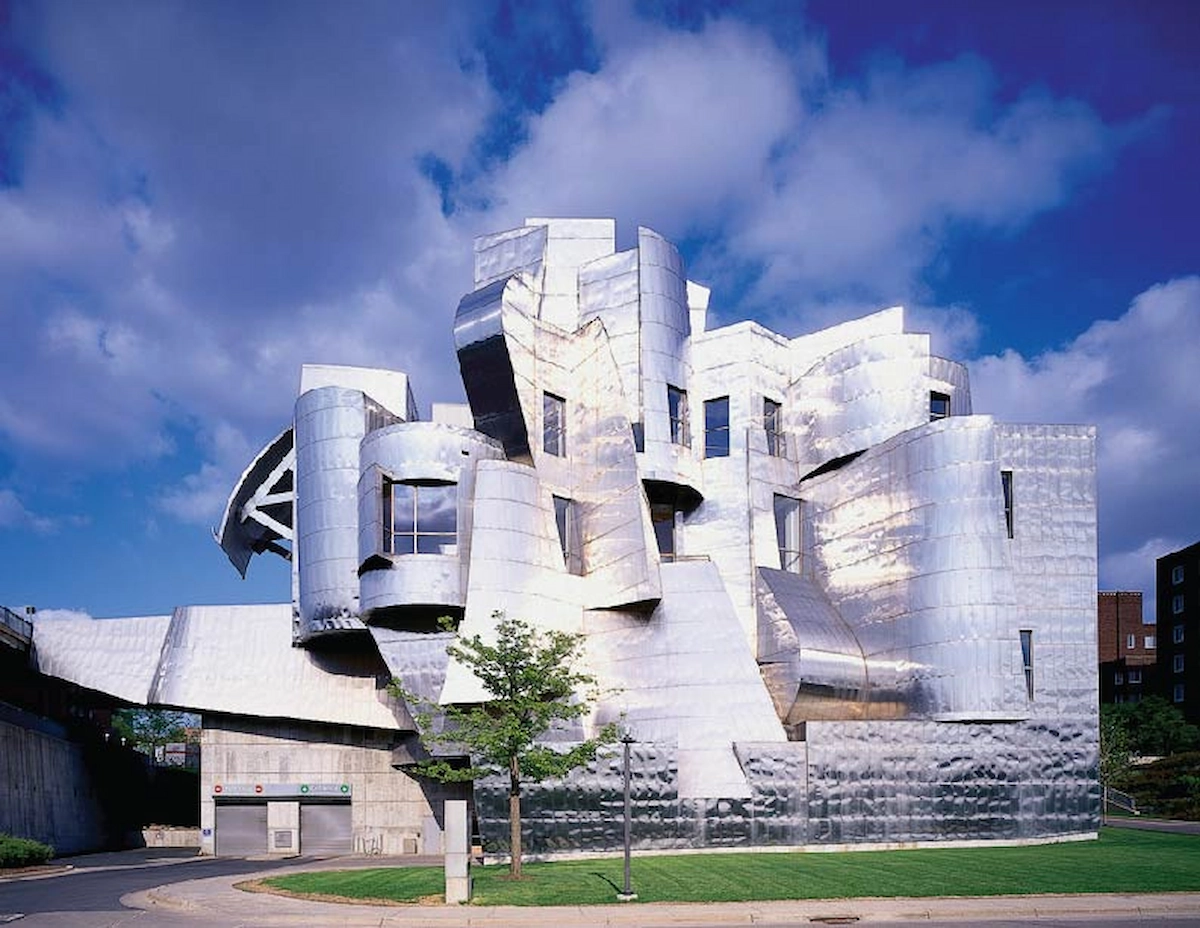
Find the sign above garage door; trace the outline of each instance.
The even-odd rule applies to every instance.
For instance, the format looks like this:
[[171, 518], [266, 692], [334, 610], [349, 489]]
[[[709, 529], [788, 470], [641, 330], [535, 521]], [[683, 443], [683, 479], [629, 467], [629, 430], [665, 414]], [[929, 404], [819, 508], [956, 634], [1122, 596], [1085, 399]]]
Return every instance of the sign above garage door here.
[[218, 783], [213, 784], [212, 795], [216, 798], [270, 798], [274, 799], [287, 798], [297, 799], [312, 798], [349, 798], [353, 792], [350, 783]]

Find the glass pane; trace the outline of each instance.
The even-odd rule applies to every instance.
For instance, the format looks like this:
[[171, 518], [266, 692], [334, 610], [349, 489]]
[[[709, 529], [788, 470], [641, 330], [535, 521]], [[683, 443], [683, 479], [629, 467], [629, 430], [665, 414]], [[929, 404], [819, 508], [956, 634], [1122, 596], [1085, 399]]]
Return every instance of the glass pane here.
[[674, 508], [669, 504], [652, 504], [651, 509], [652, 522], [659, 552], [664, 560], [673, 560], [675, 554], [674, 537]]
[[801, 526], [800, 522], [801, 510], [800, 500], [776, 494], [774, 498], [774, 512], [781, 569], [799, 573], [801, 560]]
[[451, 534], [421, 534], [416, 537], [416, 554], [457, 554], [456, 536]]
[[456, 534], [456, 485], [451, 484], [415, 487], [418, 503], [417, 508], [416, 531], [421, 534], [434, 533], [446, 533], [452, 535]]
[[568, 534], [568, 512], [570, 505], [570, 500], [554, 495], [555, 516], [560, 545], [565, 562], [568, 558], [569, 553]]
[[410, 532], [405, 532], [401, 533], [396, 533], [393, 537], [393, 546], [392, 553], [399, 555], [406, 555], [415, 553], [415, 535]]
[[544, 393], [543, 408], [543, 449], [547, 453], [562, 457], [565, 453], [565, 400], [552, 394]]
[[729, 456], [729, 402], [728, 397], [705, 401], [705, 457]]

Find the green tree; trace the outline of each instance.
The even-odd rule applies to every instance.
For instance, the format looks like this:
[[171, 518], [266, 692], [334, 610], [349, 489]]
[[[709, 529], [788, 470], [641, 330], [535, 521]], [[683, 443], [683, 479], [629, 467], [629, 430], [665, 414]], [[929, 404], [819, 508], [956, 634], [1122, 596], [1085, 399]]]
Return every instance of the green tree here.
[[1134, 753], [1146, 756], [1166, 756], [1200, 747], [1200, 729], [1188, 723], [1179, 709], [1160, 696], [1153, 696], [1131, 705], [1126, 704], [1128, 713], [1128, 729]]
[[157, 758], [158, 750], [168, 744], [187, 740], [187, 729], [195, 727], [199, 722], [195, 714], [172, 710], [148, 708], [130, 708], [118, 710], [113, 713], [111, 722], [113, 730], [132, 747]]
[[[510, 847], [510, 876], [519, 879], [522, 868], [521, 813], [521, 785], [561, 776], [593, 759], [604, 744], [615, 742], [618, 734], [616, 724], [605, 725], [595, 737], [559, 751], [537, 741], [553, 727], [585, 717], [599, 693], [595, 676], [577, 669], [584, 636], [555, 631], [541, 632], [522, 620], [508, 618], [500, 611], [493, 613], [496, 635], [492, 644], [475, 635], [460, 638], [447, 649], [452, 659], [470, 669], [491, 698], [484, 704], [436, 706], [403, 688], [403, 681], [395, 681], [394, 688], [413, 708], [424, 742], [460, 746], [471, 759], [468, 767], [446, 758], [429, 759], [413, 766], [414, 772], [442, 782], [467, 781], [490, 775], [507, 773], [509, 785]], [[445, 724], [441, 731], [434, 731], [435, 717], [444, 714]], [[442, 619], [443, 627], [453, 628], [450, 620]]]
[[1131, 740], [1128, 727], [1128, 714], [1126, 705], [1105, 704], [1101, 706], [1100, 717], [1100, 760], [1099, 771], [1101, 784], [1106, 787], [1119, 788], [1125, 780], [1129, 771], [1131, 756]]

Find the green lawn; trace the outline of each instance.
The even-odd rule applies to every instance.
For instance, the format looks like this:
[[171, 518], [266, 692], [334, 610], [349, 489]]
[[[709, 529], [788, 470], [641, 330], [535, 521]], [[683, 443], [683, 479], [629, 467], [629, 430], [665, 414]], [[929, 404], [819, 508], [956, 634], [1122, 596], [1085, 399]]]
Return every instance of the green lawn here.
[[[641, 902], [708, 902], [823, 898], [952, 896], [1057, 893], [1200, 891], [1200, 837], [1105, 828], [1098, 841], [1011, 848], [934, 849], [836, 853], [752, 853], [633, 857], [632, 882]], [[474, 867], [474, 902], [486, 905], [570, 905], [612, 903], [623, 880], [623, 861], [617, 859], [526, 864], [526, 878], [516, 883], [506, 879], [507, 866]], [[383, 868], [294, 874], [263, 880], [268, 886], [292, 892], [405, 902], [441, 894], [444, 885], [441, 868]]]

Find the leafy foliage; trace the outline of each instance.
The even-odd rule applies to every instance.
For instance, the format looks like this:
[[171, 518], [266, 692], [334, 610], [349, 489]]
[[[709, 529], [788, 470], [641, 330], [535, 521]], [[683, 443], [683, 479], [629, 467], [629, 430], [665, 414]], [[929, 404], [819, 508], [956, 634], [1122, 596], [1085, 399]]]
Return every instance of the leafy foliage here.
[[[581, 655], [583, 636], [556, 631], [542, 632], [522, 620], [509, 618], [499, 611], [493, 613], [496, 634], [494, 644], [477, 635], [461, 637], [447, 649], [452, 658], [472, 671], [491, 698], [482, 704], [437, 706], [403, 688], [402, 680], [394, 684], [395, 690], [412, 706], [425, 743], [460, 746], [472, 759], [467, 767], [446, 758], [432, 758], [414, 766], [414, 772], [443, 782], [465, 781], [506, 772], [509, 777], [513, 877], [520, 875], [520, 785], [561, 776], [593, 759], [603, 745], [617, 740], [616, 725], [605, 726], [595, 737], [559, 750], [537, 740], [553, 729], [586, 716], [598, 694], [596, 677], [575, 667]], [[435, 730], [438, 714], [446, 720], [441, 730]], [[451, 620], [445, 619], [442, 627], [453, 628]]]
[[196, 727], [197, 719], [194, 714], [164, 709], [133, 708], [117, 710], [112, 717], [112, 726], [115, 732], [132, 746], [154, 756], [155, 749], [173, 743], [186, 741], [187, 728]]
[[1200, 748], [1200, 729], [1188, 723], [1178, 709], [1161, 696], [1154, 696], [1135, 703], [1127, 703], [1102, 707], [1102, 720], [1107, 713], [1126, 731], [1131, 752], [1143, 756], [1167, 756]]
[[51, 846], [31, 839], [15, 837], [0, 833], [0, 868], [16, 868], [44, 864], [54, 856], [54, 850]]
[[1121, 705], [1107, 704], [1101, 706], [1100, 717], [1100, 779], [1103, 786], [1120, 789], [1127, 778], [1131, 760], [1131, 739]]
[[1131, 769], [1122, 788], [1135, 797], [1139, 810], [1164, 817], [1200, 821], [1200, 752], [1176, 754], [1144, 766], [1136, 766]]

